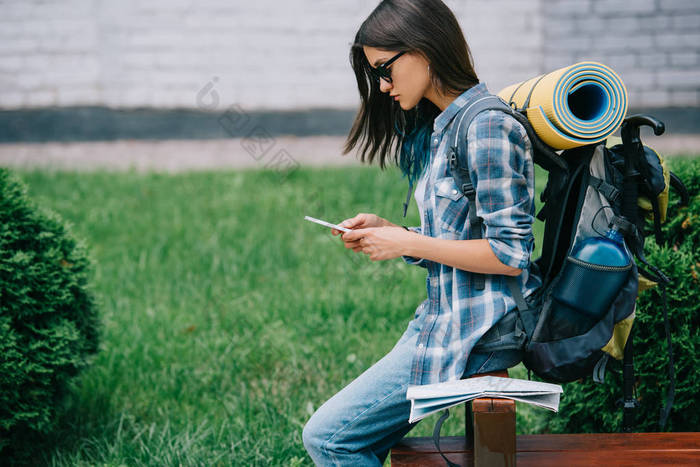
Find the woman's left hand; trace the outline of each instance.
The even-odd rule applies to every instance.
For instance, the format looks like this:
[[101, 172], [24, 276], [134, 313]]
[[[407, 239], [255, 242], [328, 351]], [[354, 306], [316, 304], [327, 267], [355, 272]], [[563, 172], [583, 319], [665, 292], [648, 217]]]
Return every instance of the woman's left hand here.
[[341, 238], [345, 243], [345, 248], [351, 248], [356, 252], [362, 252], [368, 255], [372, 261], [386, 260], [396, 258], [404, 254], [406, 243], [410, 240], [410, 236], [415, 234], [401, 227], [378, 227], [374, 228], [357, 229], [344, 233]]

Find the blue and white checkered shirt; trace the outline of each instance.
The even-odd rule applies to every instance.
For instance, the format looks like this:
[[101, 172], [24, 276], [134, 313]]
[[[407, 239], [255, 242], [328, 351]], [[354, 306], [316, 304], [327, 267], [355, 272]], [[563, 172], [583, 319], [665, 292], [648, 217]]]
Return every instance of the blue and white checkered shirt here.
[[[534, 244], [532, 229], [534, 218], [534, 168], [530, 141], [523, 126], [504, 112], [490, 110], [480, 113], [470, 124], [467, 134], [468, 161], [471, 179], [475, 187], [477, 213], [483, 220], [482, 238], [486, 239], [499, 260], [506, 265], [524, 270], [518, 278], [524, 297], [530, 295], [541, 283], [537, 269], [530, 257]], [[461, 379], [468, 357], [476, 342], [501, 318], [516, 307], [503, 275], [485, 275], [485, 288], [477, 291], [472, 273], [428, 260], [403, 256], [404, 261], [427, 268], [427, 299], [416, 308], [415, 318], [422, 322], [412, 366], [411, 384], [420, 385]], [[421, 227], [410, 227], [413, 231], [437, 238], [463, 240], [470, 238], [467, 199], [458, 188], [450, 172], [447, 155], [451, 142], [447, 142], [448, 126], [456, 123], [455, 116], [472, 102], [488, 93], [485, 84], [479, 84], [466, 91], [452, 102], [435, 120], [431, 143], [431, 158], [425, 169], [427, 177]]]

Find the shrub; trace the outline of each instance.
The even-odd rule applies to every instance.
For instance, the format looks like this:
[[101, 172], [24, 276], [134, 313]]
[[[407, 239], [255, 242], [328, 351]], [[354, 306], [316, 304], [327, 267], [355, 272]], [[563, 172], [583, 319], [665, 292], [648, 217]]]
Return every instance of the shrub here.
[[[671, 168], [686, 183], [691, 195], [690, 205], [683, 208], [671, 207], [668, 220], [663, 229], [667, 245], [657, 245], [652, 238], [647, 238], [646, 255], [649, 263], [658, 267], [672, 280], [667, 289], [669, 316], [672, 339], [676, 383], [674, 405], [665, 427], [666, 431], [695, 431], [700, 424], [700, 380], [696, 357], [700, 343], [698, 305], [700, 301], [700, 259], [697, 255], [700, 239], [700, 160], [672, 160]], [[660, 411], [665, 404], [666, 393], [670, 380], [668, 374], [668, 355], [664, 324], [662, 292], [658, 287], [641, 293], [638, 299], [634, 329], [634, 359], [636, 382], [636, 397], [640, 404], [636, 417], [638, 431], [659, 431]], [[549, 420], [549, 430], [556, 432], [609, 432], [622, 431], [622, 410], [616, 403], [622, 396], [623, 385], [620, 362], [610, 360], [605, 384], [596, 384], [590, 379], [565, 385], [559, 414]], [[672, 203], [678, 199], [672, 192]]]
[[4, 455], [10, 455], [7, 445], [18, 446], [31, 436], [50, 431], [54, 423], [55, 410], [67, 388], [67, 382], [87, 364], [90, 356], [96, 352], [98, 343], [98, 317], [94, 300], [87, 287], [88, 261], [84, 247], [75, 240], [57, 215], [39, 209], [28, 199], [24, 185], [6, 169], [0, 169], [0, 449]]

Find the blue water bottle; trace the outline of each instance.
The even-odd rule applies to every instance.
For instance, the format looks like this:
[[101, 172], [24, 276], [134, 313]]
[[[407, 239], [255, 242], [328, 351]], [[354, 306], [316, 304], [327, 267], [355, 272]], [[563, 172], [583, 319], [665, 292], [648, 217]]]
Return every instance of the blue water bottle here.
[[604, 317], [626, 280], [632, 265], [632, 259], [624, 243], [624, 239], [617, 224], [613, 221], [604, 236], [589, 237], [575, 244], [564, 266], [560, 279], [553, 292], [554, 304], [553, 316], [558, 322], [568, 327], [570, 336], [583, 334]]

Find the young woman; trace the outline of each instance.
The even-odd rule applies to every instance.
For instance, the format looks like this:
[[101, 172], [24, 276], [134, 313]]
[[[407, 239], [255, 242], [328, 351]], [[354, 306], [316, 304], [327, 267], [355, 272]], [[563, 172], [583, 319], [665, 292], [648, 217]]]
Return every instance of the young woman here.
[[[413, 182], [417, 180], [415, 195], [421, 217], [421, 227], [400, 227], [374, 214], [360, 213], [340, 224], [353, 230], [341, 236], [346, 247], [368, 255], [373, 261], [398, 258], [427, 269], [427, 299], [418, 306], [412, 321], [391, 351], [317, 410], [303, 429], [303, 443], [317, 465], [381, 466], [391, 446], [401, 439], [415, 424], [408, 424], [410, 404], [406, 399], [407, 386], [456, 380], [468, 375], [507, 368], [520, 362], [519, 351], [480, 354], [470, 351], [485, 332], [516, 305], [504, 278], [515, 275], [526, 298], [541, 284], [530, 257], [533, 245], [534, 177], [531, 147], [524, 128], [509, 115], [498, 111], [483, 111], [472, 121], [467, 133], [469, 172], [476, 191], [477, 214], [483, 219], [483, 238], [469, 240], [468, 203], [450, 173], [445, 135], [459, 113], [489, 92], [475, 74], [466, 42], [454, 14], [439, 0], [383, 0], [358, 30], [350, 53], [362, 104], [346, 144], [345, 153], [361, 144], [362, 160], [378, 157], [382, 168], [389, 162], [398, 164], [409, 180], [409, 197]], [[483, 288], [476, 285], [475, 273], [484, 278]]]

